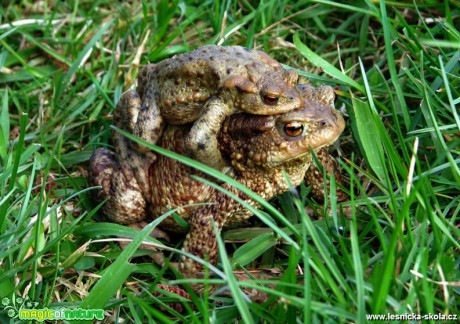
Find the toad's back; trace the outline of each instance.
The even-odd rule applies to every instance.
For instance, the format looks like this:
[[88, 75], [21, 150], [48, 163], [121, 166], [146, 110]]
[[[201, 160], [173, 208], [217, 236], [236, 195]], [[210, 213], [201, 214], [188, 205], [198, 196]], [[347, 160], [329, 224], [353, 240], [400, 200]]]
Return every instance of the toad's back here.
[[[201, 108], [211, 97], [216, 96], [235, 111], [240, 110], [255, 114], [271, 114], [291, 110], [299, 105], [295, 85], [299, 76], [292, 70], [286, 71], [277, 60], [273, 59], [263, 52], [238, 46], [225, 46], [210, 45], [201, 47], [191, 52], [175, 56], [155, 64], [148, 64], [140, 73], [138, 85], [138, 91], [141, 98], [154, 98], [161, 111], [162, 116], [171, 124], [184, 124], [196, 121], [202, 113]], [[281, 102], [285, 107], [278, 105], [274, 106], [263, 102], [258, 102], [263, 91], [273, 92], [282, 99], [286, 98], [292, 102]], [[247, 97], [243, 94], [251, 94], [254, 98]]]

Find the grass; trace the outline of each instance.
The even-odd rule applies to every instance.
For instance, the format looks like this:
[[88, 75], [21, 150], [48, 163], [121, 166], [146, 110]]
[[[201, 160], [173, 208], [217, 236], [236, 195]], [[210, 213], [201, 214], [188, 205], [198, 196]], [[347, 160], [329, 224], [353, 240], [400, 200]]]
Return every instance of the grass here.
[[[8, 2], [0, 10], [0, 299], [17, 293], [39, 303], [39, 308], [104, 308], [106, 317], [113, 321], [132, 320], [139, 322], [258, 322], [367, 322], [366, 314], [460, 314], [460, 170], [459, 66], [460, 50], [460, 2], [455, 1], [352, 1], [341, 4], [331, 1], [195, 2], [168, 1], [129, 3], [104, 1], [44, 2], [39, 6], [26, 1]], [[233, 297], [197, 296], [191, 291], [191, 301], [166, 291], [159, 295], [157, 283], [187, 283], [172, 268], [155, 266], [137, 247], [153, 225], [139, 233], [120, 225], [100, 222], [100, 209], [91, 200], [94, 188], [88, 188], [86, 168], [89, 157], [97, 147], [111, 147], [111, 115], [120, 96], [134, 81], [141, 66], [210, 43], [237, 44], [264, 50], [279, 61], [296, 69], [309, 83], [337, 85], [338, 104], [347, 113], [347, 128], [340, 141], [340, 163], [350, 201], [337, 203], [333, 194], [327, 196], [325, 207], [308, 198], [308, 188], [302, 185], [295, 194], [285, 193], [259, 210], [251, 226], [226, 231], [219, 246], [222, 261], [212, 281], [228, 283]], [[261, 269], [268, 277], [239, 281], [230, 268], [239, 269]], [[256, 288], [269, 296], [262, 304], [248, 301], [240, 288]], [[327, 215], [328, 206], [337, 206], [323, 220], [309, 218], [304, 210], [307, 205]], [[131, 247], [121, 251], [113, 237], [134, 237]], [[0, 321], [9, 321], [4, 303], [0, 307]], [[186, 310], [180, 313], [170, 303], [180, 302]]]

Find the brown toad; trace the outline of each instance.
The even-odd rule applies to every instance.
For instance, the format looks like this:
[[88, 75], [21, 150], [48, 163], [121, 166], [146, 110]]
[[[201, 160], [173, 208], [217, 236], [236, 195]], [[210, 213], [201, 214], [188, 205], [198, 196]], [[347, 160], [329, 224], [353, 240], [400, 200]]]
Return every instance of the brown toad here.
[[[149, 64], [142, 69], [138, 79], [138, 94], [133, 89], [126, 92], [120, 102], [122, 110], [125, 103], [135, 102], [138, 95], [141, 99], [135, 107], [131, 106], [127, 109], [125, 129], [150, 143], [155, 144], [160, 136], [165, 124], [180, 125], [194, 123], [185, 140], [190, 155], [197, 160], [217, 169], [221, 169], [226, 166], [218, 150], [217, 135], [225, 118], [233, 113], [241, 111], [251, 114], [262, 115], [278, 114], [299, 108], [301, 104], [301, 97], [296, 88], [298, 74], [293, 70], [285, 70], [280, 63], [269, 57], [266, 53], [237, 46], [225, 46], [207, 45], [187, 53], [170, 58], [154, 64]], [[144, 148], [136, 146], [137, 151], [149, 151]]]
[[[213, 227], [214, 221], [219, 231], [225, 226], [241, 221], [251, 216], [251, 212], [222, 192], [191, 178], [191, 175], [204, 175], [193, 168], [161, 155], [153, 163], [134, 152], [128, 155], [133, 159], [137, 159], [137, 164], [148, 163], [139, 170], [133, 170], [114, 153], [106, 149], [98, 149], [90, 160], [90, 183], [104, 187], [98, 192], [99, 200], [112, 196], [104, 207], [104, 211], [112, 221], [123, 224], [131, 224], [136, 223], [148, 217], [155, 218], [173, 208], [185, 206], [179, 210], [179, 215], [191, 225], [182, 249], [216, 264], [217, 260], [217, 243]], [[234, 178], [267, 200], [289, 189], [283, 174], [284, 169], [293, 186], [299, 185], [312, 162], [311, 149], [317, 151], [333, 143], [344, 129], [344, 121], [341, 115], [329, 105], [322, 102], [323, 94], [334, 95], [331, 87], [324, 87], [317, 90], [308, 86], [299, 86], [305, 97], [301, 109], [279, 115], [263, 116], [244, 114], [234, 114], [226, 119], [218, 136], [219, 149]], [[191, 125], [176, 126], [168, 125], [158, 143], [158, 145], [184, 155], [189, 153], [184, 139], [190, 131]], [[195, 277], [203, 267], [189, 258], [182, 257], [181, 272], [188, 277]], [[225, 183], [221, 186], [257, 208], [258, 204], [229, 184]], [[173, 231], [183, 231], [172, 218], [167, 218], [160, 224], [162, 228]], [[203, 206], [187, 206], [194, 203], [210, 203]], [[122, 149], [127, 149], [125, 142], [121, 141]]]

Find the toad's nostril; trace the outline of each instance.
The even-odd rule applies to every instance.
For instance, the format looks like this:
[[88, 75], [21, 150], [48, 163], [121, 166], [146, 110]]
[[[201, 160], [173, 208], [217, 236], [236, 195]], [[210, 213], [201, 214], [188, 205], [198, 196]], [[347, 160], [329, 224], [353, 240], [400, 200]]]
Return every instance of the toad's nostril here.
[[322, 127], [332, 127], [336, 124], [337, 120], [337, 116], [334, 114], [330, 114], [330, 115], [320, 121], [319, 122], [319, 126]]

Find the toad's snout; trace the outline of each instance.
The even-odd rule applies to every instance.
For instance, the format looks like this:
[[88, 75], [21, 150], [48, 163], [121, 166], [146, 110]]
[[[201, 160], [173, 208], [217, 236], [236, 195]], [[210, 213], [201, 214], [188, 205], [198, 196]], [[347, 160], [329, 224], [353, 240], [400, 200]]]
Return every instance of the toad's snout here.
[[345, 127], [345, 121], [341, 113], [334, 109], [334, 108], [330, 107], [329, 109], [329, 113], [320, 121], [320, 126], [318, 127], [325, 128], [330, 128], [332, 129], [338, 134], [342, 133]]
[[321, 127], [333, 127], [336, 125], [337, 121], [337, 117], [333, 112], [326, 114], [326, 116], [322, 116], [324, 117], [318, 122], [318, 126]]

